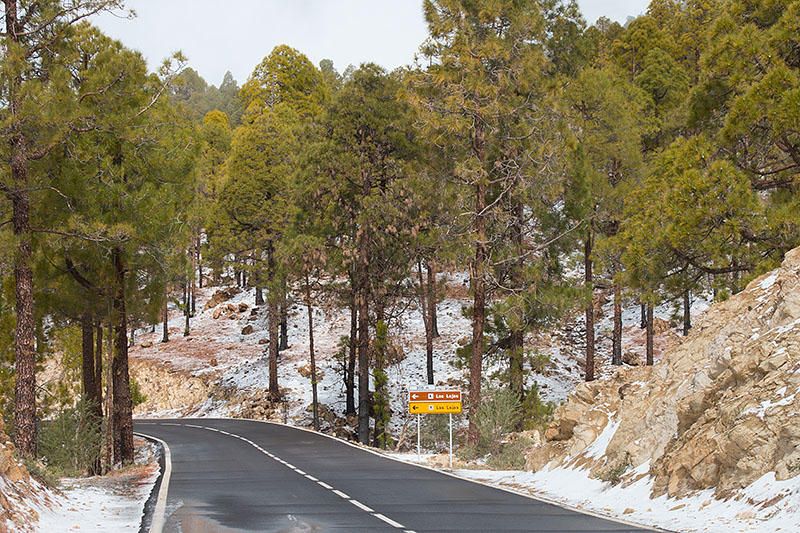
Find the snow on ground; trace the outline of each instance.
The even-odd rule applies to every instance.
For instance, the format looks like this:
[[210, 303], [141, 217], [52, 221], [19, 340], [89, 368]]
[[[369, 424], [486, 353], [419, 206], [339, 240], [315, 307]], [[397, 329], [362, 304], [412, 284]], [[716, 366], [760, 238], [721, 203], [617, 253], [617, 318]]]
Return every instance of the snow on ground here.
[[65, 531], [89, 531], [99, 533], [112, 533], [128, 531], [139, 531], [145, 504], [157, 479], [159, 472], [156, 449], [149, 442], [137, 449], [136, 465], [99, 477], [69, 479], [62, 479], [62, 490], [53, 498], [55, 502], [48, 506], [37, 506], [40, 517], [37, 530], [43, 533], [49, 533]]
[[[647, 474], [650, 467], [649, 461], [627, 474], [633, 483], [615, 485], [588, 477], [588, 471], [577, 468], [557, 468], [550, 470], [546, 467], [537, 472], [517, 471], [499, 471], [468, 469], [444, 470], [459, 477], [480, 482], [571, 508], [614, 518], [631, 523], [674, 531], [727, 533], [740, 532], [764, 533], [800, 531], [800, 476], [784, 481], [776, 481], [773, 473], [766, 475], [728, 500], [718, 500], [713, 497], [713, 490], [699, 491], [685, 498], [675, 499], [665, 496], [649, 499], [653, 481]], [[413, 464], [429, 465], [428, 461], [433, 455], [424, 453], [418, 458], [417, 453], [385, 453], [390, 457]]]

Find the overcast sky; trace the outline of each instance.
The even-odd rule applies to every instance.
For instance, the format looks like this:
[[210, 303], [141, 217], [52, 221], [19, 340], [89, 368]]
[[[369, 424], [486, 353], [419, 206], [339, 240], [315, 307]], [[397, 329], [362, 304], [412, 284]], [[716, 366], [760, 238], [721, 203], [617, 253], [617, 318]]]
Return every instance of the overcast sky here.
[[[421, 8], [422, 0], [226, 0], [127, 0], [126, 7], [136, 12], [137, 17], [131, 20], [107, 14], [92, 19], [105, 33], [142, 52], [153, 70], [165, 57], [180, 49], [189, 59], [189, 64], [210, 84], [219, 85], [226, 71], [230, 70], [240, 85], [246, 80], [254, 68], [276, 45], [287, 44], [303, 52], [316, 65], [324, 58], [332, 59], [340, 73], [350, 64], [372, 61], [389, 70], [412, 63], [414, 54], [427, 35]], [[602, 16], [624, 23], [628, 16], [635, 16], [645, 11], [648, 0], [577, 0], [589, 24]]]

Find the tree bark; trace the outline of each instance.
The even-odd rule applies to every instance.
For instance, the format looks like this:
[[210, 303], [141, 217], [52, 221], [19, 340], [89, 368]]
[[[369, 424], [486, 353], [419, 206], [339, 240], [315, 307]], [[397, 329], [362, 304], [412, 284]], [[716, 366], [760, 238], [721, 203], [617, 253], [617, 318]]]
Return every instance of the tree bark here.
[[654, 363], [653, 342], [654, 333], [653, 330], [653, 305], [648, 303], [646, 310], [646, 364], [651, 367]]
[[[524, 401], [524, 332], [521, 319], [516, 326], [511, 325], [509, 353], [509, 388], [517, 397], [520, 401]], [[513, 290], [518, 291], [523, 290], [522, 271], [524, 267], [523, 251], [523, 234], [522, 230], [524, 213], [524, 208], [522, 203], [518, 198], [514, 200], [513, 212], [514, 218], [512, 224], [512, 239], [518, 258], [512, 266], [510, 274], [510, 283]], [[519, 314], [522, 315], [522, 310], [518, 310]]]
[[257, 285], [255, 292], [255, 306], [261, 306], [265, 303], [263, 295], [263, 291], [262, 287], [258, 286]]
[[98, 400], [97, 404], [95, 407], [98, 418], [103, 418], [102, 401], [102, 385], [103, 363], [103, 329], [101, 320], [98, 318], [95, 323], [96, 334], [95, 345], [95, 355], [94, 359], [95, 367], [94, 366], [95, 379], [94, 383], [96, 388], [94, 395]]
[[432, 338], [438, 338], [440, 335], [438, 328], [437, 309], [436, 278], [436, 271], [432, 261], [427, 261], [428, 294], [428, 311], [431, 317], [431, 324]]
[[691, 317], [690, 310], [691, 308], [690, 293], [688, 290], [684, 292], [683, 299], [683, 335], [687, 337], [692, 326], [691, 323]]
[[646, 308], [647, 308], [646, 304], [644, 302], [640, 303], [640, 328], [644, 330], [647, 326], [647, 314]]
[[183, 334], [184, 338], [185, 337], [190, 335], [190, 301], [189, 301], [191, 297], [190, 293], [190, 289], [188, 279], [184, 286], [184, 304], [185, 326]]
[[320, 428], [318, 410], [318, 403], [317, 380], [314, 346], [313, 325], [313, 313], [309, 273], [305, 271], [305, 283], [306, 301], [308, 313], [309, 337], [309, 349], [311, 373], [312, 396], [313, 427], [318, 432]]
[[584, 259], [585, 285], [591, 296], [585, 311], [586, 328], [585, 367], [585, 381], [593, 381], [595, 378], [594, 321], [593, 296], [593, 264], [591, 258], [593, 240], [591, 225], [587, 230], [584, 243]]
[[[9, 158], [13, 190], [6, 194], [12, 205], [12, 228], [16, 245], [14, 256], [15, 304], [16, 321], [14, 343], [15, 365], [15, 443], [18, 450], [24, 455], [32, 457], [36, 456], [35, 359], [33, 277], [31, 264], [32, 252], [30, 216], [30, 200], [28, 190], [28, 149], [26, 137], [22, 130], [22, 75], [13, 75], [7, 80], [8, 108], [11, 120], [11, 133], [9, 141]], [[7, 57], [13, 57], [11, 43], [20, 43], [20, 31], [16, 0], [4, 0], [7, 41], [5, 53]]]
[[201, 238], [199, 234], [196, 239], [195, 250], [196, 261], [197, 265], [198, 277], [198, 286], [201, 290], [203, 287], [203, 269], [201, 253]]
[[285, 350], [289, 348], [288, 339], [288, 311], [286, 302], [284, 297], [284, 299], [280, 306], [280, 311], [279, 313], [280, 319], [279, 330], [280, 328], [279, 343], [279, 351]]
[[96, 396], [97, 390], [95, 368], [95, 355], [94, 322], [91, 316], [87, 314], [82, 316], [80, 320], [82, 337], [82, 385], [83, 399], [90, 404], [90, 410], [94, 413], [99, 400]]
[[[432, 316], [430, 306], [431, 301], [430, 294], [430, 286], [427, 287], [423, 279], [422, 261], [418, 259], [418, 279], [420, 288], [419, 293], [422, 317], [425, 330], [426, 344], [426, 364], [427, 382], [430, 386], [434, 384], [433, 351], [433, 343]], [[430, 273], [430, 266], [427, 271]]]
[[280, 392], [278, 384], [278, 367], [277, 363], [278, 353], [278, 305], [276, 301], [273, 288], [275, 275], [275, 264], [273, 243], [269, 242], [267, 250], [268, 274], [269, 289], [268, 300], [269, 345], [269, 397], [271, 401], [280, 401]]
[[370, 367], [369, 344], [369, 283], [370, 239], [366, 228], [361, 228], [358, 240], [358, 289], [357, 294], [358, 316], [358, 416], [358, 440], [363, 444], [369, 444], [370, 419], [370, 398], [369, 383]]
[[[479, 439], [479, 433], [475, 421], [475, 415], [480, 405], [481, 393], [483, 342], [485, 319], [486, 291], [485, 272], [487, 256], [486, 223], [486, 184], [482, 177], [475, 182], [475, 255], [473, 267], [473, 319], [472, 346], [470, 363], [469, 408], [469, 415], [468, 438], [471, 443], [476, 444]], [[478, 120], [475, 127], [473, 142], [473, 153], [481, 163], [485, 162], [485, 135], [483, 123]]]
[[345, 364], [346, 408], [346, 415], [352, 415], [356, 414], [355, 399], [355, 376], [358, 328], [358, 312], [356, 298], [355, 294], [356, 288], [355, 276], [351, 276], [351, 283], [350, 322], [350, 333], [347, 357]]
[[168, 318], [168, 292], [165, 287], [164, 301], [163, 312], [163, 330], [162, 343], [165, 343], [169, 341]]
[[614, 283], [614, 315], [612, 341], [612, 364], [617, 365], [622, 365], [622, 305], [621, 300], [620, 287], [618, 283]]
[[132, 411], [128, 357], [127, 323], [125, 289], [125, 268], [123, 263], [122, 252], [119, 248], [113, 248], [112, 253], [115, 272], [115, 288], [113, 300], [112, 321], [114, 325], [115, 345], [114, 358], [112, 364], [113, 394], [114, 452], [115, 462], [125, 464], [133, 463], [134, 457]]

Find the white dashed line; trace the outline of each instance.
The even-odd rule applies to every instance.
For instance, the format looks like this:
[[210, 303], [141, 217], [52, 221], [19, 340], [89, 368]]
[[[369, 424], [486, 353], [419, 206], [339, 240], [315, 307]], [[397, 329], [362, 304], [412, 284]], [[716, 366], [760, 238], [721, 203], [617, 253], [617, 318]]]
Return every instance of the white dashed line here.
[[375, 511], [374, 510], [354, 499], [349, 499], [350, 503], [363, 510], [369, 513], [373, 513]]
[[374, 513], [373, 516], [396, 528], [400, 529], [404, 529], [404, 526], [393, 520], [379, 513]]
[[[403, 525], [375, 511], [357, 500], [351, 498], [345, 493], [335, 489], [330, 485], [310, 475], [271, 453], [261, 447], [254, 442], [244, 437], [214, 428], [188, 424], [185, 424], [186, 427], [205, 429], [218, 432], [238, 439], [252, 446], [270, 458], [303, 476], [311, 481], [315, 482], [322, 487], [332, 492], [362, 510], [397, 529], [403, 529], [405, 533], [416, 533], [412, 530], [405, 530]], [[163, 423], [163, 425], [181, 426], [181, 424]]]

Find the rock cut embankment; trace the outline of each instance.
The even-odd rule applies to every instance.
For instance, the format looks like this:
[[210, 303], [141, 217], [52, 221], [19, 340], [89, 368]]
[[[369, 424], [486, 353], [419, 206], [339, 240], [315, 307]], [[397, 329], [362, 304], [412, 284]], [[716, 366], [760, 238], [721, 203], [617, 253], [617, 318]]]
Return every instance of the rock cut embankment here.
[[625, 466], [637, 467], [649, 462], [649, 473], [653, 478], [652, 497], [667, 494], [677, 498], [695, 490], [715, 489], [717, 496], [726, 496], [773, 471], [777, 481], [800, 475], [800, 271], [800, 247], [788, 253], [781, 267], [752, 281], [744, 291], [708, 310], [685, 340], [669, 351], [656, 367], [622, 368], [610, 379], [578, 385], [546, 431], [545, 444], [534, 449], [528, 457], [529, 470], [567, 466], [589, 468], [593, 477], [603, 478], [625, 470]]

